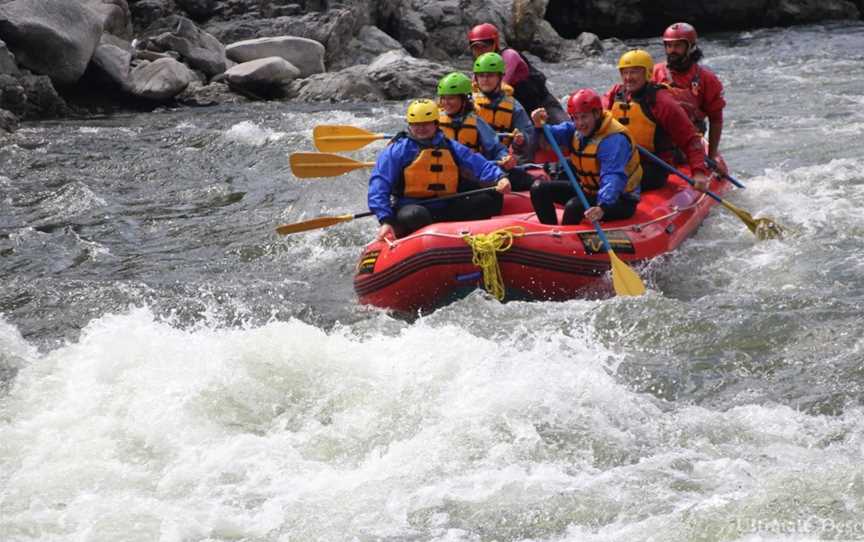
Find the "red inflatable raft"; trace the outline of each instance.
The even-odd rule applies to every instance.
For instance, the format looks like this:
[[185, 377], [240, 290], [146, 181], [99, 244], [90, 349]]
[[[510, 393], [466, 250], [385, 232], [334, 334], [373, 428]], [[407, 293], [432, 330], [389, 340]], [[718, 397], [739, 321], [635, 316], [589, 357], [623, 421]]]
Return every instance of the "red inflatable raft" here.
[[[484, 284], [483, 270], [474, 263], [474, 252], [468, 241], [477, 236], [494, 234], [504, 238], [502, 250], [496, 253], [506, 299], [562, 300], [611, 292], [610, 262], [595, 231], [589, 223], [569, 226], [540, 225], [533, 211], [528, 193], [513, 193], [506, 196], [502, 215], [486, 220], [432, 224], [404, 238], [388, 242], [374, 242], [366, 246], [357, 264], [354, 286], [360, 303], [407, 313], [429, 310], [463, 296]], [[664, 188], [643, 193], [635, 215], [628, 220], [601, 222], [618, 258], [628, 262], [643, 262], [676, 249], [686, 238], [694, 233], [716, 203], [713, 199], [691, 188], [687, 182], [671, 174]], [[729, 184], [714, 177], [710, 190], [721, 195], [729, 189]], [[691, 174], [687, 168], [681, 168], [685, 174]]]

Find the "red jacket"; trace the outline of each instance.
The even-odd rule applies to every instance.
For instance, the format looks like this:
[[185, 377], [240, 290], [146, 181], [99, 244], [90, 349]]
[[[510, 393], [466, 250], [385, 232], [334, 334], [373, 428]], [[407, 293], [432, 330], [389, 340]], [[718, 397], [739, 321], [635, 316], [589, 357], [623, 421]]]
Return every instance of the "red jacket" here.
[[[659, 129], [663, 130], [669, 137], [674, 145], [684, 153], [688, 164], [694, 174], [698, 172], [709, 175], [704, 161], [705, 154], [702, 139], [685, 111], [675, 98], [665, 89], [657, 90], [655, 103], [651, 109], [651, 113], [655, 119]], [[613, 86], [603, 97], [603, 105], [606, 110], [611, 109], [616, 94], [623, 89], [620, 83]], [[673, 157], [671, 153], [665, 152], [659, 156], [667, 162], [672, 163]], [[628, 100], [632, 99], [630, 95], [625, 92], [625, 96]]]
[[707, 117], [711, 124], [720, 124], [723, 120], [723, 110], [726, 104], [722, 84], [715, 74], [708, 68], [695, 63], [685, 72], [677, 72], [667, 68], [667, 62], [662, 62], [654, 66], [652, 80], [657, 83], [666, 83], [683, 91], [688, 91], [693, 98], [693, 102], [698, 109], [697, 114], [700, 120]]

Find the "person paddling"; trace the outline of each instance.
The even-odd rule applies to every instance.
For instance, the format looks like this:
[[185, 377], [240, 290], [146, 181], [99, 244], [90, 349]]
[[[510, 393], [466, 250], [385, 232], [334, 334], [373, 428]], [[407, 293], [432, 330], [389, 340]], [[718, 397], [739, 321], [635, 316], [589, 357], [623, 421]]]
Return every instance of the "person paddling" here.
[[706, 118], [708, 122], [708, 156], [717, 163], [723, 173], [728, 173], [725, 169], [725, 162], [717, 160], [723, 125], [723, 111], [726, 104], [723, 85], [714, 72], [699, 63], [703, 56], [703, 52], [697, 45], [697, 33], [693, 26], [685, 22], [679, 22], [671, 25], [665, 30], [662, 37], [667, 60], [654, 66], [652, 78], [654, 82], [668, 84], [672, 93], [687, 112], [699, 132], [706, 134]]
[[567, 116], [557, 98], [555, 98], [547, 88], [545, 75], [530, 63], [524, 55], [512, 48], [500, 49], [500, 34], [497, 28], [488, 22], [474, 26], [468, 33], [468, 41], [472, 54], [475, 59], [486, 53], [493, 52], [500, 54], [506, 66], [503, 76], [503, 83], [512, 87], [514, 98], [529, 112], [541, 107], [545, 108], [553, 123], [559, 123], [567, 120]]
[[[516, 153], [518, 160], [523, 163], [531, 161], [533, 155], [528, 156], [528, 151], [533, 145], [532, 137], [533, 131], [531, 121], [526, 111], [514, 97], [508, 96], [501, 90], [502, 78], [505, 69], [502, 57], [498, 53], [490, 52], [480, 56], [475, 60], [473, 68], [474, 77], [479, 88], [479, 92], [474, 94], [474, 103], [476, 113], [497, 132], [513, 133], [517, 132], [523, 136], [513, 142], [513, 149]], [[505, 138], [502, 143], [508, 146], [511, 142], [511, 138]]]
[[472, 94], [472, 83], [470, 78], [460, 72], [453, 72], [442, 78], [437, 87], [440, 108], [439, 125], [445, 136], [462, 144], [479, 153], [488, 160], [494, 161], [507, 172], [513, 189], [517, 191], [529, 189], [534, 179], [521, 167], [516, 166], [516, 159], [505, 146], [500, 143], [497, 133], [481, 118], [475, 112]]
[[[676, 150], [684, 154], [693, 176], [696, 188], [703, 191], [708, 189], [708, 173], [705, 164], [702, 140], [685, 111], [665, 86], [651, 82], [650, 78], [653, 67], [653, 59], [647, 51], [636, 49], [624, 53], [619, 59], [618, 66], [622, 82], [613, 86], [604, 97], [604, 107], [611, 111], [612, 116], [628, 129], [636, 143], [670, 163], [674, 162]], [[641, 188], [648, 190], [659, 188], [666, 183], [667, 171], [650, 160], [643, 160], [644, 172]]]
[[[558, 223], [554, 203], [566, 204], [562, 219], [562, 225], [578, 224], [586, 217], [589, 221], [625, 219], [634, 215], [640, 196], [640, 184], [642, 172], [638, 151], [631, 135], [608, 111], [603, 111], [601, 97], [592, 89], [583, 88], [576, 91], [568, 98], [567, 108], [571, 121], [548, 126], [558, 145], [569, 147], [572, 167], [591, 207], [585, 209], [570, 182], [557, 180], [544, 182], [535, 182], [531, 189], [531, 200], [539, 221], [544, 224], [554, 225]], [[548, 114], [543, 107], [532, 112], [532, 119], [539, 138], [545, 138], [542, 127], [548, 119]]]
[[[399, 133], [378, 156], [369, 181], [368, 206], [381, 225], [375, 240], [404, 236], [433, 222], [485, 219], [501, 212], [502, 194], [510, 191], [510, 183], [505, 174], [495, 163], [487, 160], [464, 145], [446, 138], [439, 128], [439, 110], [434, 101], [424, 99], [411, 102], [406, 113], [408, 131]], [[421, 205], [419, 201], [476, 189], [485, 186], [495, 187], [495, 192], [490, 191], [440, 202], [432, 202]], [[472, 179], [460, 178], [460, 169], [471, 173]]]

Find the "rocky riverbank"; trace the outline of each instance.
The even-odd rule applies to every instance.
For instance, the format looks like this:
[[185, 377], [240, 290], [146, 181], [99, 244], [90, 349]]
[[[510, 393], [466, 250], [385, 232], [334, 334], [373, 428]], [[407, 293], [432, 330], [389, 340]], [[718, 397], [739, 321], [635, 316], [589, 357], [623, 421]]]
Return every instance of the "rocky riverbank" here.
[[656, 35], [672, 20], [690, 20], [702, 31], [802, 23], [830, 19], [858, 19], [864, 11], [864, 0], [735, 0], [718, 5], [698, 2], [685, 5], [672, 1], [624, 0], [611, 4], [603, 0], [470, 0], [440, 0], [432, 3], [421, 0], [82, 0], [9, 0], [0, 2], [0, 129], [13, 131], [19, 119], [37, 119], [114, 110], [118, 108], [153, 108], [165, 103], [195, 106], [260, 99], [332, 101], [405, 99], [427, 93], [456, 60], [467, 61], [466, 30], [478, 22], [492, 22], [502, 29], [506, 42], [550, 62], [571, 61], [603, 51], [600, 37]]

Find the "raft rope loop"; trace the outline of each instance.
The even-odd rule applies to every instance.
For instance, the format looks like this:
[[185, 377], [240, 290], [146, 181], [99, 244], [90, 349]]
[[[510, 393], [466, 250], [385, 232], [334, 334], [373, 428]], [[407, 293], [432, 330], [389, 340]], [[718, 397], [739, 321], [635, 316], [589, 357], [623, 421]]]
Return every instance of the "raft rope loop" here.
[[496, 230], [487, 234], [465, 235], [461, 238], [471, 247], [473, 254], [472, 263], [481, 268], [483, 275], [484, 289], [500, 301], [505, 297], [505, 289], [501, 272], [497, 257], [497, 252], [505, 252], [511, 248], [516, 237], [521, 237], [525, 235], [525, 228], [520, 226], [514, 226]]

